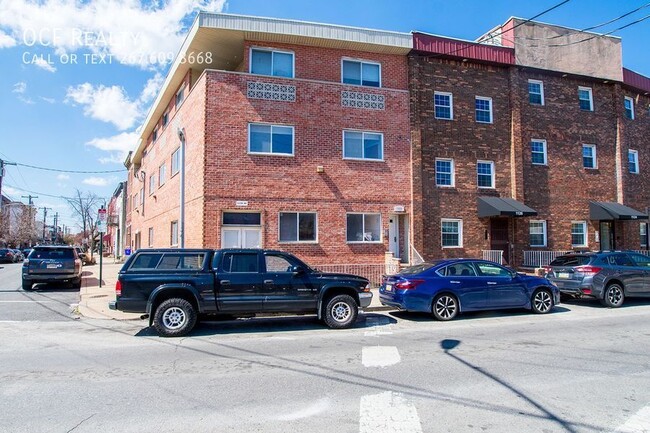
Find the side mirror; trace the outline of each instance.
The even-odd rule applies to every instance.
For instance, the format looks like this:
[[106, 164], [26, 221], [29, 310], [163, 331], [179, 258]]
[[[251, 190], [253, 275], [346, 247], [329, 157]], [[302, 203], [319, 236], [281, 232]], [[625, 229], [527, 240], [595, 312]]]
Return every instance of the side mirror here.
[[290, 269], [290, 270], [294, 275], [298, 275], [304, 273], [305, 271], [305, 269], [303, 267], [299, 266], [292, 266]]

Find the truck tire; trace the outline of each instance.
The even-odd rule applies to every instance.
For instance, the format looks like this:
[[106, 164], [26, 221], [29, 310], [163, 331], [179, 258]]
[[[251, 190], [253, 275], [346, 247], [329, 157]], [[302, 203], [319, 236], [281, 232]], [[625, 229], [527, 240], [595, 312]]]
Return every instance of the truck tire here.
[[358, 307], [356, 302], [353, 297], [349, 295], [342, 294], [333, 297], [328, 301], [325, 308], [324, 317], [325, 324], [330, 328], [335, 329], [342, 329], [351, 327], [356, 321], [358, 313]]
[[167, 337], [178, 337], [183, 336], [190, 332], [196, 324], [197, 318], [197, 312], [190, 302], [181, 298], [171, 298], [162, 302], [157, 308], [154, 315], [153, 322], [154, 327], [160, 336]]

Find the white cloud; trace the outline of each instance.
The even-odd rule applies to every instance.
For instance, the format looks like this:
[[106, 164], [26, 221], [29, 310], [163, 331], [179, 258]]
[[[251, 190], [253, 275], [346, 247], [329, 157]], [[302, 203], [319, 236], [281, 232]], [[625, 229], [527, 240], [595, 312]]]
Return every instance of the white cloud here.
[[59, 180], [69, 180], [70, 178], [70, 176], [66, 174], [59, 174], [55, 177]]
[[14, 84], [12, 92], [15, 93], [21, 94], [25, 93], [27, 86], [28, 85], [24, 82], [18, 82]]
[[101, 121], [113, 123], [120, 130], [125, 130], [131, 128], [142, 116], [139, 102], [130, 100], [123, 88], [118, 86], [111, 86], [109, 87], [102, 85], [95, 87], [89, 83], [85, 83], [74, 87], [69, 87], [67, 93], [65, 101], [79, 104], [84, 106], [84, 113], [88, 116]]
[[52, 73], [56, 71], [56, 68], [42, 57], [36, 57], [32, 63], [33, 64], [38, 67]]
[[5, 48], [10, 48], [16, 46], [16, 40], [12, 37], [8, 35], [1, 30], [0, 31], [0, 49]]
[[164, 81], [164, 77], [160, 73], [156, 73], [154, 77], [150, 78], [146, 83], [144, 88], [140, 96], [140, 101], [144, 104], [148, 103], [154, 100]]
[[139, 134], [136, 132], [124, 132], [114, 136], [102, 138], [95, 138], [85, 144], [106, 152], [110, 152], [109, 156], [99, 158], [99, 162], [103, 164], [112, 163], [116, 163], [121, 164], [125, 159], [129, 151], [136, 148], [139, 138]]
[[83, 179], [82, 182], [83, 183], [88, 185], [101, 187], [102, 186], [106, 186], [109, 184], [109, 180], [105, 178], [99, 177], [88, 177], [90, 178]]
[[46, 102], [50, 104], [54, 104], [56, 101], [55, 99], [46, 97], [40, 96], [40, 100], [41, 99]]
[[223, 10], [226, 0], [174, 0], [146, 2], [135, 0], [90, 0], [86, 1], [54, 0], [0, 0], [0, 26], [10, 33], [0, 33], [0, 48], [12, 44], [52, 46], [58, 54], [82, 51], [113, 56], [112, 60], [125, 64], [136, 65], [146, 69], [168, 64], [176, 54], [184, 38], [190, 15], [199, 10], [217, 12]]

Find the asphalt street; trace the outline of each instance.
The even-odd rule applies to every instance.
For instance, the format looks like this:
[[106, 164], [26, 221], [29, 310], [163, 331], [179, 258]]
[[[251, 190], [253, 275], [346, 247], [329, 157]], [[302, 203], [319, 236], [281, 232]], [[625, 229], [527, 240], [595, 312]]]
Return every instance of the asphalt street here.
[[327, 330], [312, 317], [280, 317], [201, 323], [189, 337], [168, 340], [155, 335], [144, 321], [92, 320], [75, 316], [66, 304], [76, 293], [55, 288], [25, 294], [19, 287], [13, 265], [0, 269], [0, 392], [1, 398], [0, 427], [1, 432], [332, 432], [650, 432], [650, 300], [629, 302], [621, 309], [605, 309], [595, 302], [575, 302], [560, 305], [551, 315], [539, 316], [522, 311], [468, 314], [445, 324], [422, 314], [390, 313], [363, 314], [353, 330]]

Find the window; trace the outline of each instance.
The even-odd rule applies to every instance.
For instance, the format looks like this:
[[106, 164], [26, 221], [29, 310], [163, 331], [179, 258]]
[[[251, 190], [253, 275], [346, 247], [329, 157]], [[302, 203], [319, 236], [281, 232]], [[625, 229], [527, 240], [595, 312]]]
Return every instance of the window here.
[[139, 201], [140, 205], [143, 205], [144, 203], [144, 198], [145, 194], [144, 192], [144, 188], [143, 186], [140, 190], [139, 197]]
[[164, 128], [168, 123], [169, 115], [168, 111], [165, 111], [162, 117], [162, 124]]
[[435, 119], [442, 119], [453, 120], [453, 96], [451, 93], [441, 92], [434, 92], [434, 101]]
[[266, 253], [265, 258], [266, 272], [292, 272], [292, 268], [297, 265], [293, 263], [286, 257], [277, 255], [267, 254]]
[[639, 173], [638, 156], [638, 151], [634, 150], [629, 150], [628, 152], [629, 172], [632, 173], [637, 174]]
[[261, 214], [257, 212], [224, 212], [222, 217], [222, 221], [223, 225], [248, 225], [257, 226], [261, 225]]
[[248, 147], [249, 153], [269, 154], [290, 155], [294, 155], [294, 130], [293, 126], [268, 125], [262, 124], [255, 124], [251, 123], [249, 126], [249, 140]]
[[471, 263], [467, 262], [462, 262], [452, 265], [448, 266], [436, 272], [440, 275], [454, 278], [459, 277], [473, 277], [477, 276], [474, 268]]
[[347, 214], [347, 242], [381, 242], [381, 214], [366, 214], [360, 213], [358, 214]]
[[531, 154], [532, 164], [539, 165], [547, 165], [547, 145], [545, 140], [532, 139], [530, 144], [531, 146]]
[[532, 219], [529, 223], [529, 243], [531, 247], [545, 247], [547, 242], [546, 221], [542, 220], [537, 221]]
[[250, 73], [254, 74], [292, 78], [294, 77], [294, 53], [264, 49], [251, 49], [250, 69]]
[[477, 266], [481, 275], [487, 277], [512, 277], [512, 273], [508, 270], [500, 266], [491, 263], [483, 262], [477, 262]]
[[159, 168], [159, 186], [161, 186], [165, 183], [166, 179], [166, 165], [164, 162]]
[[494, 163], [490, 161], [477, 161], [477, 184], [479, 188], [494, 188]]
[[581, 110], [589, 111], [593, 111], [593, 104], [592, 89], [587, 87], [579, 87], [578, 90], [579, 102], [579, 106]]
[[203, 264], [205, 260], [205, 254], [201, 253], [190, 253], [192, 254], [184, 253], [166, 253], [156, 268], [158, 269], [175, 270], [186, 270], [195, 271], [203, 269]]
[[589, 169], [597, 169], [596, 149], [596, 145], [592, 145], [584, 144], [583, 147], [583, 167]]
[[475, 118], [476, 122], [483, 123], [492, 123], [492, 99], [490, 98], [477, 96], [475, 100], [475, 107], [476, 111], [475, 114]]
[[383, 160], [383, 134], [367, 132], [345, 131], [343, 133], [343, 158], [350, 159], [360, 159]]
[[157, 127], [153, 130], [152, 137], [152, 142], [155, 142], [157, 140], [158, 136], [158, 129]]
[[455, 182], [454, 169], [453, 159], [436, 159], [435, 174], [436, 186], [446, 186], [453, 187]]
[[630, 257], [632, 258], [636, 265], [636, 266], [643, 267], [650, 267], [650, 257], [637, 253], [629, 253]]
[[132, 264], [129, 268], [129, 270], [136, 269], [155, 269], [162, 257], [162, 253], [144, 253], [138, 255], [135, 259]]
[[150, 249], [151, 247], [152, 249], [153, 245], [154, 230], [151, 226], [148, 230], [148, 245]]
[[152, 195], [155, 190], [155, 174], [149, 177], [149, 195]]
[[176, 94], [175, 103], [177, 108], [181, 105], [184, 100], [184, 87], [181, 87], [177, 93]]
[[587, 231], [587, 227], [586, 222], [582, 221], [574, 221], [571, 225], [571, 239], [572, 247], [583, 247], [587, 246], [587, 237], [586, 235]]
[[171, 175], [174, 176], [175, 174], [179, 172], [180, 166], [180, 148], [178, 148], [172, 153], [171, 160]]
[[529, 103], [533, 105], [544, 105], [544, 95], [543, 82], [535, 80], [528, 80]]
[[381, 65], [378, 63], [348, 60], [342, 60], [342, 82], [348, 84], [375, 87], [381, 87]]
[[641, 223], [640, 226], [640, 246], [643, 247], [647, 247], [648, 245], [648, 234], [647, 230], [648, 226], [648, 223]]
[[316, 213], [281, 212], [279, 216], [279, 238], [280, 242], [315, 242], [317, 239], [317, 220]]
[[629, 97], [625, 97], [624, 102], [625, 113], [625, 117], [629, 119], [634, 120], [634, 102], [633, 98]]
[[171, 246], [178, 246], [178, 221], [172, 221], [170, 225], [170, 242]]
[[258, 255], [255, 253], [225, 253], [223, 257], [222, 267], [224, 272], [234, 273], [259, 272], [259, 264]]
[[136, 209], [138, 206], [138, 194], [135, 194], [133, 197], [133, 209]]
[[441, 232], [442, 248], [457, 248], [462, 247], [462, 220], [456, 219], [441, 219]]

